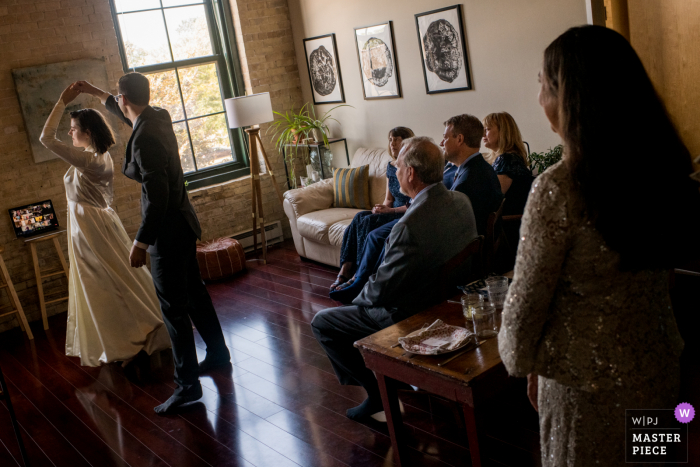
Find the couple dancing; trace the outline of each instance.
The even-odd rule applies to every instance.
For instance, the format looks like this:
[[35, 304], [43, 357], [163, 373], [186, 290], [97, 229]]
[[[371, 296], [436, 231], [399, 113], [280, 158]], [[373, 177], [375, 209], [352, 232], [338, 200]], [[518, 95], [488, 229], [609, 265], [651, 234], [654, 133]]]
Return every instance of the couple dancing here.
[[[148, 78], [138, 73], [130, 73], [121, 77], [118, 84], [119, 95], [114, 96], [83, 81], [73, 83], [62, 94], [46, 122], [41, 137], [42, 144], [71, 165], [64, 178], [68, 205], [67, 228], [70, 265], [66, 355], [80, 357], [82, 365], [93, 366], [115, 361], [131, 362], [137, 355], [150, 354], [172, 346], [177, 388], [168, 400], [154, 409], [159, 414], [168, 413], [183, 404], [200, 399], [202, 395], [199, 373], [230, 363], [230, 357], [214, 307], [200, 276], [196, 258], [196, 241], [201, 235], [201, 229], [184, 187], [184, 178], [170, 116], [166, 110], [149, 106], [150, 88]], [[112, 131], [102, 115], [94, 109], [82, 109], [70, 113], [73, 148], [61, 142], [56, 136], [57, 128], [67, 105], [82, 92], [98, 97], [108, 110], [133, 129], [122, 170], [125, 176], [142, 184], [141, 197], [142, 221], [133, 244], [111, 205], [113, 197], [113, 163], [108, 150], [115, 142]], [[198, 365], [192, 322], [207, 346], [206, 358]], [[145, 267], [147, 252], [151, 254], [151, 274]]]

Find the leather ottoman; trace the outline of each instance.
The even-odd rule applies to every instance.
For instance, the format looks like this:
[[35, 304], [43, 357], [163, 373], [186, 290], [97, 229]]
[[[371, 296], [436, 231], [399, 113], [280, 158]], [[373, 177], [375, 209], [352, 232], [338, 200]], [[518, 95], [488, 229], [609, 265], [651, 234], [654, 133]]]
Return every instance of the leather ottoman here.
[[202, 279], [207, 280], [216, 280], [225, 278], [246, 269], [245, 256], [243, 248], [237, 240], [226, 237], [203, 243], [197, 245], [196, 253]]

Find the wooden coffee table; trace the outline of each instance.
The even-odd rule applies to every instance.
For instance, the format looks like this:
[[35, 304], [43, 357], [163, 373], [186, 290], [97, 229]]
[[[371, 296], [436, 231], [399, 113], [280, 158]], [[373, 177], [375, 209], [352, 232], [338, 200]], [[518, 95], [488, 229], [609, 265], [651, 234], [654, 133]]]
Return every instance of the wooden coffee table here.
[[397, 466], [406, 465], [407, 459], [402, 418], [399, 407], [396, 386], [397, 381], [406, 383], [460, 404], [464, 414], [472, 466], [481, 467], [478, 427], [478, 415], [485, 399], [505, 386], [508, 376], [500, 357], [496, 338], [489, 339], [476, 349], [459, 356], [441, 368], [438, 364], [449, 358], [451, 354], [436, 356], [409, 355], [400, 346], [394, 347], [399, 338], [439, 319], [448, 324], [465, 327], [466, 323], [460, 304], [446, 302], [432, 308], [356, 342], [355, 346], [362, 353], [366, 366], [375, 372], [378, 380]]

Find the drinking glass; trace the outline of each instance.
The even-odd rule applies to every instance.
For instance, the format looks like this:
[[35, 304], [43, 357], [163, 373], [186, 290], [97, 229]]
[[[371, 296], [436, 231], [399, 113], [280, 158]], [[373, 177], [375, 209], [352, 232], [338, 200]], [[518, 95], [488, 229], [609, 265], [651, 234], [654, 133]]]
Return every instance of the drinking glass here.
[[486, 339], [496, 337], [498, 332], [495, 328], [496, 308], [492, 305], [488, 304], [483, 304], [483, 306], [475, 307], [472, 313], [472, 320], [474, 328], [474, 332], [478, 339]]
[[481, 294], [475, 293], [467, 293], [462, 296], [461, 301], [464, 316], [468, 321], [472, 321], [472, 314], [475, 307], [482, 306], [484, 302], [484, 298]]
[[508, 279], [503, 276], [494, 276], [486, 279], [486, 283], [489, 297], [489, 300], [495, 307], [502, 308], [504, 304], [508, 289]]

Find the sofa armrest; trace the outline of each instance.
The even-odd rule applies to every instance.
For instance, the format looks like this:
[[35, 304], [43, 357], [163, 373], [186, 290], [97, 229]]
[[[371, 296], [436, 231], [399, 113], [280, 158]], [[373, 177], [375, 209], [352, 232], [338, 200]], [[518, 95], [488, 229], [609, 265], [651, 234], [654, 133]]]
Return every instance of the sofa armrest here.
[[290, 190], [284, 193], [284, 198], [289, 201], [294, 211], [296, 219], [310, 212], [331, 208], [334, 201], [334, 196], [333, 179], [325, 179], [304, 188]]

